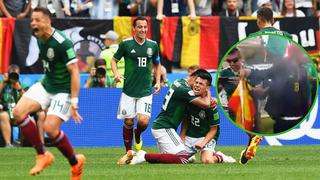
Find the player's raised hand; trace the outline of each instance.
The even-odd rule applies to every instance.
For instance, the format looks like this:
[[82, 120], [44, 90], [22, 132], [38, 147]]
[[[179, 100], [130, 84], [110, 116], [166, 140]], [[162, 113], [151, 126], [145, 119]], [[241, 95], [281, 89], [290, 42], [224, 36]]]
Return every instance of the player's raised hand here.
[[114, 77], [114, 81], [117, 83], [121, 82], [121, 80], [125, 79], [123, 75], [120, 74], [116, 74]]
[[159, 92], [161, 87], [160, 84], [161, 83], [156, 83], [154, 86], [154, 94], [157, 95], [158, 95]]
[[82, 120], [82, 118], [78, 111], [78, 105], [74, 104], [71, 106], [70, 112], [76, 124], [80, 124]]

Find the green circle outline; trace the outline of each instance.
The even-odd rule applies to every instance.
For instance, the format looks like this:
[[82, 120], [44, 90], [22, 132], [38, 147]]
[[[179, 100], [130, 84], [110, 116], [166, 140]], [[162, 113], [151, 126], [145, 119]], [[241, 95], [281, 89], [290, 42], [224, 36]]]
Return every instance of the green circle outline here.
[[222, 64], [223, 64], [226, 58], [226, 57], [230, 52], [233, 49], [239, 44], [246, 40], [254, 37], [266, 35], [275, 36], [282, 38], [288, 39], [291, 43], [293, 43], [299, 47], [307, 56], [309, 60], [311, 63], [313, 71], [317, 73], [316, 74], [318, 74], [317, 70], [313, 61], [309, 53], [299, 44], [288, 37], [286, 36], [276, 34], [268, 33], [263, 33], [257, 32], [250, 35], [245, 38], [238, 41], [238, 42], [231, 46], [222, 58], [221, 62], [219, 63], [218, 68], [216, 72], [215, 83], [215, 92], [217, 97], [218, 103], [218, 104], [221, 108], [224, 114], [228, 119], [230, 121], [235, 125], [241, 130], [245, 131], [247, 133], [252, 134], [258, 136], [276, 136], [284, 134], [294, 129], [300, 125], [301, 123], [305, 121], [310, 114], [314, 107], [318, 97], [319, 78], [318, 75], [316, 77], [316, 92], [315, 97], [311, 106], [308, 111], [308, 112], [300, 122], [294, 126], [282, 132], [270, 134], [265, 134], [253, 132], [245, 129], [241, 127], [235, 121], [229, 117], [229, 115], [224, 109], [221, 102], [218, 91], [218, 79], [220, 72], [222, 68]]

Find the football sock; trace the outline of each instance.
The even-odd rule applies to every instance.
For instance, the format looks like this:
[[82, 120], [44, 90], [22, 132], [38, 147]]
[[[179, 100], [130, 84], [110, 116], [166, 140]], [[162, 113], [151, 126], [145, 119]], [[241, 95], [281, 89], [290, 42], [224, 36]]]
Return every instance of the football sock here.
[[132, 145], [133, 133], [133, 125], [131, 126], [129, 126], [125, 124], [123, 126], [123, 139], [126, 150], [127, 153], [127, 151], [132, 149]]
[[137, 127], [134, 131], [135, 135], [135, 139], [138, 144], [140, 143], [140, 137], [142, 132], [146, 130], [144, 129], [147, 129], [147, 126], [143, 126], [139, 125], [139, 124], [138, 122]]
[[19, 124], [19, 126], [23, 135], [32, 145], [35, 149], [38, 155], [39, 154], [44, 154], [46, 151], [44, 145], [41, 141], [40, 136], [38, 130], [36, 126], [30, 118], [31, 117], [27, 117], [24, 121]]
[[175, 164], [187, 164], [188, 162], [189, 155], [183, 154], [184, 155], [172, 154], [145, 154], [145, 160], [150, 163], [158, 163]]
[[77, 164], [77, 160], [75, 156], [75, 153], [70, 143], [70, 142], [67, 137], [63, 131], [60, 131], [58, 135], [52, 140], [54, 144], [60, 151], [68, 160], [71, 166]]
[[222, 163], [223, 161], [223, 157], [222, 156], [217, 154], [213, 154], [213, 156], [217, 158], [217, 163]]

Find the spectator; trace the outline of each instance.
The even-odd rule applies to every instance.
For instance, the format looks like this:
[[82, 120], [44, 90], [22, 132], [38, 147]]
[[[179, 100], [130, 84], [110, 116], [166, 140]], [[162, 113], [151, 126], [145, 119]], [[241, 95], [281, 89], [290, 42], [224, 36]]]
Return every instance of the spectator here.
[[133, 13], [137, 15], [138, 16], [156, 16], [157, 8], [157, 0], [134, 0], [136, 1], [131, 4], [131, 13]]
[[90, 10], [93, 6], [92, 0], [71, 0], [71, 12], [72, 16], [79, 17], [88, 17], [89, 19], [90, 15]]
[[119, 16], [137, 16], [138, 14], [137, 8], [137, 4], [140, 4], [141, 2], [141, 0], [119, 0]]
[[[158, 0], [157, 9], [157, 17], [155, 17], [159, 20], [161, 20], [166, 16], [186, 16], [187, 14], [187, 9], [186, 2], [183, 0], [172, 1], [168, 0]], [[192, 0], [187, 0], [188, 5], [189, 9], [189, 13], [188, 17], [192, 20], [194, 20], [196, 17], [194, 1]]]
[[305, 17], [305, 14], [300, 10], [296, 9], [295, 5], [295, 1], [293, 0], [284, 0], [283, 3], [282, 7], [283, 7], [281, 11], [281, 15], [285, 17]]
[[[167, 73], [166, 69], [162, 64], [161, 68], [160, 81], [160, 86], [163, 87], [167, 87], [171, 85], [171, 83], [169, 83], [167, 77]], [[152, 85], [154, 86], [156, 82], [156, 72], [155, 68], [152, 68]]]
[[194, 0], [195, 10], [196, 15], [199, 16], [211, 16], [212, 14], [212, 1], [214, 0]]
[[233, 17], [237, 17], [245, 15], [240, 11], [239, 10], [239, 4], [238, 6], [239, 0], [226, 0], [226, 7], [227, 5], [226, 9], [223, 9], [219, 14], [219, 16]]
[[118, 6], [118, 2], [117, 2], [113, 0], [92, 0], [93, 5], [90, 12], [91, 18], [98, 19], [113, 19], [113, 17], [118, 15], [119, 8]]
[[[271, 0], [258, 0], [257, 3], [258, 8], [263, 8], [265, 7], [271, 9], [273, 13], [273, 17], [277, 16], [281, 16], [280, 15], [279, 13], [274, 11], [273, 9], [272, 2]], [[257, 11], [259, 10], [257, 10], [251, 14], [253, 15], [251, 16], [257, 17]]]
[[[106, 64], [106, 87], [113, 87], [122, 88], [123, 86], [123, 81], [116, 83], [114, 81], [114, 75], [111, 69], [111, 61], [113, 56], [118, 49], [119, 45], [118, 44], [118, 39], [119, 37], [117, 33], [111, 30], [110, 30], [105, 34], [100, 35], [101, 38], [104, 39], [104, 43], [107, 48], [102, 51], [101, 54], [101, 58], [103, 58], [105, 60]], [[124, 74], [125, 63], [123, 58], [121, 58], [119, 62], [117, 64], [118, 70], [121, 75], [125, 75]]]
[[14, 0], [16, 1], [10, 0], [0, 0], [0, 17], [5, 17], [10, 18], [14, 17], [18, 18], [18, 19], [27, 17], [29, 14], [31, 9], [31, 5], [30, 1], [24, 0]]
[[102, 88], [106, 87], [106, 63], [104, 59], [97, 59], [95, 62], [95, 67], [90, 69], [90, 75], [89, 79], [86, 82], [84, 87], [87, 88]]
[[71, 16], [70, 8], [70, 4], [69, 0], [31, 0], [31, 8], [32, 10], [36, 8], [37, 7], [42, 7], [47, 8], [54, 17], [59, 18], [63, 18], [66, 16], [64, 15]]
[[26, 87], [21, 84], [19, 79], [20, 69], [17, 65], [10, 65], [9, 68], [8, 73], [10, 74], [4, 74], [3, 80], [2, 81], [0, 85], [1, 96], [0, 99], [1, 104], [0, 107], [0, 125], [2, 134], [6, 145], [4, 146], [9, 147], [14, 147], [12, 146], [11, 137], [11, 124], [13, 124], [14, 120], [14, 118], [12, 112], [17, 102], [25, 91]]
[[295, 0], [295, 6], [297, 9], [302, 11], [305, 15], [305, 16], [310, 17], [311, 17], [311, 16], [316, 14], [316, 6], [315, 8], [316, 3], [314, 3], [318, 0]]

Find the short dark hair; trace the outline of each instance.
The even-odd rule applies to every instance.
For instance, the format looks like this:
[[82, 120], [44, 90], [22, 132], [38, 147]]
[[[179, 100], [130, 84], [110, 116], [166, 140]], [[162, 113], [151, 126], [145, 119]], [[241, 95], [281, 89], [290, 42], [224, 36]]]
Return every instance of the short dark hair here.
[[49, 17], [50, 20], [52, 17], [52, 15], [48, 9], [43, 7], [36, 7], [35, 10], [34, 8], [32, 12], [42, 12], [45, 16]]
[[15, 72], [16, 70], [20, 71], [20, 70], [19, 66], [15, 64], [10, 64], [12, 65], [9, 65], [8, 69], [8, 73]]
[[196, 76], [206, 80], [208, 81], [208, 86], [211, 86], [212, 81], [212, 77], [211, 75], [207, 70], [203, 69], [199, 69], [197, 70], [190, 75], [192, 77]]
[[94, 65], [96, 68], [99, 66], [103, 65], [106, 66], [106, 61], [103, 59], [96, 59]]
[[261, 7], [257, 12], [257, 18], [263, 21], [264, 22], [272, 22], [273, 20], [273, 11], [269, 8], [265, 7]]
[[139, 20], [146, 21], [148, 24], [148, 19], [145, 17], [143, 16], [139, 16], [135, 18], [133, 22], [133, 27], [136, 27], [136, 22]]

